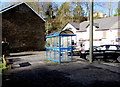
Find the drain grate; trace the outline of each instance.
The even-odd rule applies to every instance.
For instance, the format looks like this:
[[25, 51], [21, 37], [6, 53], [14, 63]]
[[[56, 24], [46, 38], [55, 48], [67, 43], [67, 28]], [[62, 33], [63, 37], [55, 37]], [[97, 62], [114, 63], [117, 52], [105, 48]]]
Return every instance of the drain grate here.
[[32, 65], [28, 62], [25, 62], [23, 63], [18, 64], [21, 66], [19, 67], [24, 67]]

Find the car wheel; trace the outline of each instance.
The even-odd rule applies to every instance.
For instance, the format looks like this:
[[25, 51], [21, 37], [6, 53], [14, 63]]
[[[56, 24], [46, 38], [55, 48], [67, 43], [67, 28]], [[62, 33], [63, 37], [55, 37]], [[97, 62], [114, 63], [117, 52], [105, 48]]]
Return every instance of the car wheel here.
[[86, 60], [89, 60], [90, 58], [89, 54], [88, 56], [87, 54], [85, 57]]
[[118, 62], [120, 62], [120, 55], [117, 59]]

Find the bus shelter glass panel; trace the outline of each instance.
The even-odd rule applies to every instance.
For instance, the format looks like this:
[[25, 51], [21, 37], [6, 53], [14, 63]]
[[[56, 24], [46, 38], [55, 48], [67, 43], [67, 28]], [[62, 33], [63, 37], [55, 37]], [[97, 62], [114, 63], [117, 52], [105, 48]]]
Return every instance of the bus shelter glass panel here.
[[73, 37], [69, 36], [61, 36], [61, 47], [62, 45], [61, 50], [61, 54], [60, 58], [61, 56], [61, 61], [72, 61], [72, 56], [71, 51], [72, 53], [71, 42], [71, 38]]
[[67, 62], [71, 62], [72, 60], [72, 45], [71, 47], [72, 43], [72, 36], [76, 36], [73, 34], [59, 34], [55, 35], [47, 36], [46, 41], [46, 59], [51, 60], [55, 62], [62, 63]]

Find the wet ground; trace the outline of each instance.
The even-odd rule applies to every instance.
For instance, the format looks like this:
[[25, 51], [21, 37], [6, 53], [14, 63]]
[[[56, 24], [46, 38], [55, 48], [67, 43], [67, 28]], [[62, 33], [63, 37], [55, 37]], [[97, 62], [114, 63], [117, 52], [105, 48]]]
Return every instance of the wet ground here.
[[3, 78], [3, 82], [2, 87], [120, 87], [120, 64], [118, 63], [111, 63], [99, 62], [95, 61], [95, 62], [91, 64], [87, 61], [80, 59], [78, 55], [77, 60], [77, 61], [72, 63], [68, 63], [60, 64], [49, 61], [43, 61], [45, 57], [45, 52], [43, 51], [39, 52], [29, 52], [15, 53], [11, 54], [11, 56], [12, 57], [8, 58], [13, 64], [13, 69], [9, 69], [4, 71]]

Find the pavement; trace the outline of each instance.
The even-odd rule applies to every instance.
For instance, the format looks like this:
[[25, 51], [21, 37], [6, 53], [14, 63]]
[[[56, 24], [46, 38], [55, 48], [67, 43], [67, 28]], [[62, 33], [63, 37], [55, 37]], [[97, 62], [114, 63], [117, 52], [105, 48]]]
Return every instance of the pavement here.
[[45, 55], [45, 51], [30, 51], [28, 52], [12, 53], [10, 57], [6, 58], [12, 63], [13, 69], [9, 69], [4, 71], [3, 78], [3, 86], [1, 87], [14, 87], [18, 86], [29, 87], [38, 87], [36, 86], [43, 87], [120, 87], [120, 63], [115, 63], [100, 61], [95, 61], [91, 64], [87, 61], [83, 59], [79, 58], [79, 56], [75, 56], [76, 60], [76, 62], [68, 63], [60, 63], [62, 64], [55, 63], [51, 61], [44, 61]]

